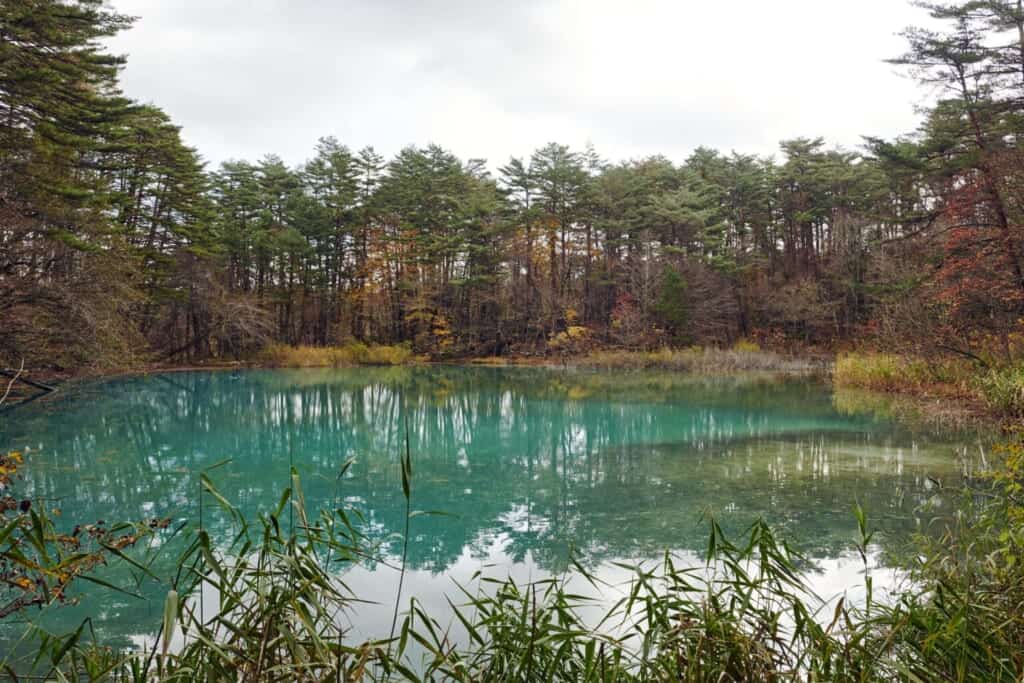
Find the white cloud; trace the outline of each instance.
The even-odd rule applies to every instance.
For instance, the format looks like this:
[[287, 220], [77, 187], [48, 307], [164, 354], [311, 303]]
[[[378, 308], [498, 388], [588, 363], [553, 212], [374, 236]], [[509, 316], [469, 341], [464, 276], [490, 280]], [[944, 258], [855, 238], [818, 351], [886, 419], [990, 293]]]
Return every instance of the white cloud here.
[[162, 106], [184, 129], [184, 137], [214, 163], [230, 157], [255, 158], [274, 151], [293, 164], [308, 157], [318, 136], [334, 135], [354, 148], [369, 144], [390, 155], [406, 144], [440, 143], [464, 157], [487, 157], [494, 166], [554, 139], [579, 147], [591, 140], [605, 157], [617, 159], [660, 153], [681, 161], [697, 145], [771, 155], [782, 138], [823, 135], [834, 144], [856, 147], [862, 134], [893, 136], [913, 129], [922, 93], [882, 60], [903, 50], [897, 31], [924, 18], [902, 0], [804, 0], [697, 2], [690, 0], [527, 0], [519, 3], [463, 0], [350, 0], [334, 3], [305, 0], [114, 0], [116, 9], [142, 18], [135, 28], [112, 41], [113, 49], [130, 54], [123, 80], [127, 95]]

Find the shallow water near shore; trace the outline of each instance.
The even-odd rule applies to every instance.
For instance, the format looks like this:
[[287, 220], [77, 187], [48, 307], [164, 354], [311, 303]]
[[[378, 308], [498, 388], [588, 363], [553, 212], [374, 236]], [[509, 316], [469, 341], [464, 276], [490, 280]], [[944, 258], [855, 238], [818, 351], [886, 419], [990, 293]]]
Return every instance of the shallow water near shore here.
[[[200, 522], [199, 472], [228, 460], [210, 473], [221, 493], [251, 519], [275, 507], [293, 466], [299, 472], [308, 507], [352, 507], [366, 515], [363, 529], [382, 561], [347, 569], [343, 579], [359, 598], [380, 604], [352, 607], [353, 637], [387, 636], [399, 575], [386, 564], [399, 561], [405, 510], [399, 462], [408, 425], [413, 468], [412, 509], [442, 512], [412, 520], [404, 601], [414, 595], [443, 620], [446, 600], [477, 573], [526, 581], [567, 571], [572, 556], [612, 584], [625, 579], [617, 563], [654, 562], [667, 550], [697, 563], [708, 539], [703, 517], [714, 516], [726, 531], [737, 534], [761, 516], [817, 564], [807, 577], [812, 588], [825, 597], [858, 588], [861, 559], [852, 551], [858, 528], [852, 510], [859, 502], [878, 531], [873, 560], [884, 567], [905, 550], [907, 537], [927, 521], [918, 508], [927, 503], [941, 512], [940, 486], [955, 486], [984, 442], [978, 435], [903, 425], [838, 402], [827, 384], [808, 378], [692, 378], [654, 372], [591, 372], [534, 368], [417, 367], [377, 369], [187, 372], [82, 383], [55, 400], [28, 405], [0, 416], [0, 448], [27, 450], [26, 494], [53, 500], [67, 524], [167, 517], [194, 527]], [[115, 645], [138, 642], [158, 629], [165, 586], [144, 577], [134, 589], [148, 599], [134, 599], [94, 585], [81, 585], [81, 604], [30, 615], [57, 631], [69, 630], [90, 615], [100, 637]], [[201, 523], [225, 546], [233, 536], [230, 521], [207, 498]], [[169, 573], [181, 539], [174, 539], [156, 561], [153, 571]], [[110, 570], [110, 580], [133, 581], [128, 571]], [[339, 468], [355, 459], [342, 478]]]

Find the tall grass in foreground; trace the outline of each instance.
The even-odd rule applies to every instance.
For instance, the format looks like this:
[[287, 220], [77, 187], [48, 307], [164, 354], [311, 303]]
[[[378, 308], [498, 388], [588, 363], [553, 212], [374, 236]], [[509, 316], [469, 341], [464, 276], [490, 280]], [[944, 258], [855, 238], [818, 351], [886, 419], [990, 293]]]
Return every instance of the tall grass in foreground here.
[[[489, 680], [538, 681], [756, 681], [801, 680], [808, 672], [828, 680], [864, 680], [863, 676], [882, 669], [866, 648], [848, 647], [862, 636], [837, 618], [855, 611], [841, 604], [831, 625], [820, 624], [820, 600], [804, 590], [797, 567], [799, 558], [761, 522], [752, 526], [739, 546], [733, 545], [712, 521], [706, 567], [679, 569], [668, 555], [658, 567], [635, 566], [628, 594], [606, 613], [596, 626], [582, 616], [593, 603], [570, 590], [564, 577], [524, 585], [496, 580], [482, 597], [466, 593], [464, 605], [453, 605], [473, 644], [462, 650], [448, 646], [441, 625], [414, 605], [404, 627], [429, 653], [424, 674], [431, 679], [466, 681]], [[601, 580], [577, 566], [578, 575], [597, 587]]]
[[[602, 588], [600, 579], [578, 564], [570, 575], [520, 585], [512, 580], [481, 579], [480, 590], [468, 585], [451, 598], [452, 620], [427, 613], [413, 597], [391, 636], [378, 641], [349, 642], [339, 614], [359, 608], [359, 599], [346, 588], [337, 568], [371, 555], [349, 513], [339, 509], [308, 516], [296, 472], [275, 509], [252, 528], [206, 479], [207, 493], [233, 514], [240, 532], [231, 548], [216, 548], [201, 529], [180, 561], [179, 578], [170, 590], [156, 650], [116, 655], [84, 643], [82, 628], [64, 640], [43, 635], [36, 664], [52, 680], [211, 681], [427, 681], [771, 681], [1019, 681], [1024, 670], [1024, 502], [1019, 498], [1024, 480], [1024, 449], [1017, 441], [1006, 450], [1007, 468], [965, 491], [953, 523], [932, 536], [921, 536], [920, 557], [910, 568], [905, 591], [889, 602], [875, 599], [866, 555], [872, 537], [864, 511], [854, 509], [860, 538], [852, 540], [864, 559], [866, 602], [857, 605], [842, 599], [830, 607], [806, 589], [801, 574], [809, 565], [763, 522], [754, 523], [738, 540], [728, 538], [711, 519], [703, 568], [677, 567], [669, 555], [657, 566], [632, 566], [628, 591], [597, 621], [591, 617], [596, 604], [570, 589], [573, 577]], [[411, 460], [407, 450], [402, 462], [408, 536], [418, 514], [411, 508]], [[203, 583], [215, 588], [220, 599], [210, 615], [197, 610], [196, 592]], [[181, 632], [182, 648], [166, 647], [164, 634]]]
[[[255, 535], [242, 518], [212, 487], [208, 490], [235, 515], [241, 529], [234, 546], [226, 550], [215, 548], [205, 531], [200, 531], [181, 564], [190, 578], [183, 603], [173, 593], [168, 601], [160, 634], [160, 653], [144, 658], [136, 654], [128, 662], [132, 680], [192, 681], [197, 680], [358, 680], [371, 662], [381, 655], [376, 643], [347, 643], [342, 625], [344, 612], [359, 603], [336, 574], [341, 565], [359, 560], [361, 550], [360, 535], [344, 510], [324, 511], [315, 517], [308, 516], [297, 472], [292, 471], [292, 485], [284, 492], [274, 512], [261, 518]], [[219, 600], [211, 616], [203, 613], [193, 596], [203, 583], [215, 592]], [[167, 643], [178, 626], [184, 645], [173, 653]]]

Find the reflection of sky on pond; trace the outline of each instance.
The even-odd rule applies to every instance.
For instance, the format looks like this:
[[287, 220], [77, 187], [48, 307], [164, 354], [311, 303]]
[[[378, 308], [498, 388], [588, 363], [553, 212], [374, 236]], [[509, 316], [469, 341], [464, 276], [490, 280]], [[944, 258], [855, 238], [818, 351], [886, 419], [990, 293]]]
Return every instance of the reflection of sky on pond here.
[[[930, 478], [950, 483], [960, 476], [956, 454], [967, 438], [911, 430], [867, 414], [836, 410], [829, 388], [812, 381], [696, 380], [655, 373], [591, 373], [543, 369], [437, 368], [179, 373], [84, 384], [55, 401], [39, 402], [0, 417], [0, 447], [31, 448], [29, 487], [34, 495], [60, 498], [65, 520], [87, 521], [166, 516], [195, 521], [198, 516], [198, 471], [231, 458], [211, 474], [221, 492], [252, 518], [275, 505], [295, 465], [310, 507], [346, 505], [365, 511], [366, 532], [390, 561], [399, 557], [404, 508], [399, 459], [408, 422], [413, 463], [413, 508], [447, 513], [413, 519], [407, 594], [444, 609], [443, 594], [479, 570], [536, 576], [566, 570], [570, 553], [605, 575], [615, 562], [658, 558], [666, 548], [682, 554], [698, 552], [707, 544], [701, 517], [712, 513], [728, 532], [738, 533], [762, 515], [829, 571], [816, 575], [833, 587], [849, 580], [848, 553], [857, 530], [851, 509], [857, 500], [867, 509], [883, 545], [893, 546], [917, 524], [915, 509], [934, 495]], [[60, 611], [52, 619], [69, 623], [99, 609], [101, 628], [118, 635], [146, 629], [159, 621], [160, 603], [132, 601], [91, 587], [81, 606]], [[351, 570], [346, 581], [365, 599], [394, 600], [389, 571], [378, 564]], [[214, 539], [230, 539], [227, 520], [206, 508], [206, 523]], [[377, 622], [369, 609], [358, 614], [361, 627]], [[350, 457], [356, 460], [342, 479], [337, 472]]]
[[[489, 588], [483, 579], [512, 580], [519, 586], [560, 576], [539, 565], [529, 551], [521, 561], [510, 563], [503, 546], [507, 539], [499, 539], [483, 553], [472, 554], [467, 550], [442, 573], [414, 569], [406, 572], [403, 582], [403, 612], [413, 595], [426, 613], [436, 617], [442, 628], [457, 642], [469, 642], [464, 629], [449, 607], [449, 599], [466, 613], [472, 613], [467, 596]], [[345, 572], [343, 580], [369, 603], [359, 605], [342, 620], [351, 630], [353, 642], [389, 632], [399, 581], [398, 571], [378, 566], [375, 570], [358, 567]], [[832, 617], [836, 601], [843, 597], [847, 603], [863, 604], [865, 597], [865, 566], [856, 551], [851, 550], [833, 556], [808, 558], [810, 568], [804, 573], [809, 604], [817, 598], [821, 599], [820, 615], [827, 621]], [[565, 586], [566, 592], [590, 601], [579, 610], [592, 627], [597, 627], [615, 605], [628, 596], [635, 580], [634, 572], [624, 566], [625, 557], [614, 561], [604, 561], [589, 569], [601, 582], [596, 586], [578, 574], [572, 574]], [[868, 557], [875, 600], [884, 600], [890, 591], [899, 587], [904, 579], [898, 571], [881, 565], [880, 549], [874, 546]], [[693, 551], [676, 551], [672, 555], [676, 570], [703, 569], [707, 566], [702, 555]], [[661, 566], [659, 558], [651, 557], [642, 562], [645, 570], [658, 572]], [[612, 621], [621, 624], [621, 618]]]

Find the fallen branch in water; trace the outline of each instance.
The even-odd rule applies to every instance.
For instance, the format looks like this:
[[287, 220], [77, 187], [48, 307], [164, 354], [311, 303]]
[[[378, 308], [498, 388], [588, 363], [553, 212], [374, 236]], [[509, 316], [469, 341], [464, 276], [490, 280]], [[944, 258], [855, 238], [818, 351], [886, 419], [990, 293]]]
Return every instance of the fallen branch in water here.
[[10, 394], [14, 384], [18, 380], [24, 369], [24, 358], [22, 358], [20, 367], [17, 372], [8, 384], [4, 393], [2, 397], [0, 397], [0, 406], [4, 403]]
[[57, 391], [56, 387], [32, 380], [26, 378], [22, 376], [24, 368], [24, 360], [22, 360], [21, 368], [16, 372], [9, 370], [0, 370], [0, 375], [12, 378], [4, 397], [6, 398], [15, 382], [19, 381], [34, 388], [47, 392], [53, 392]]

